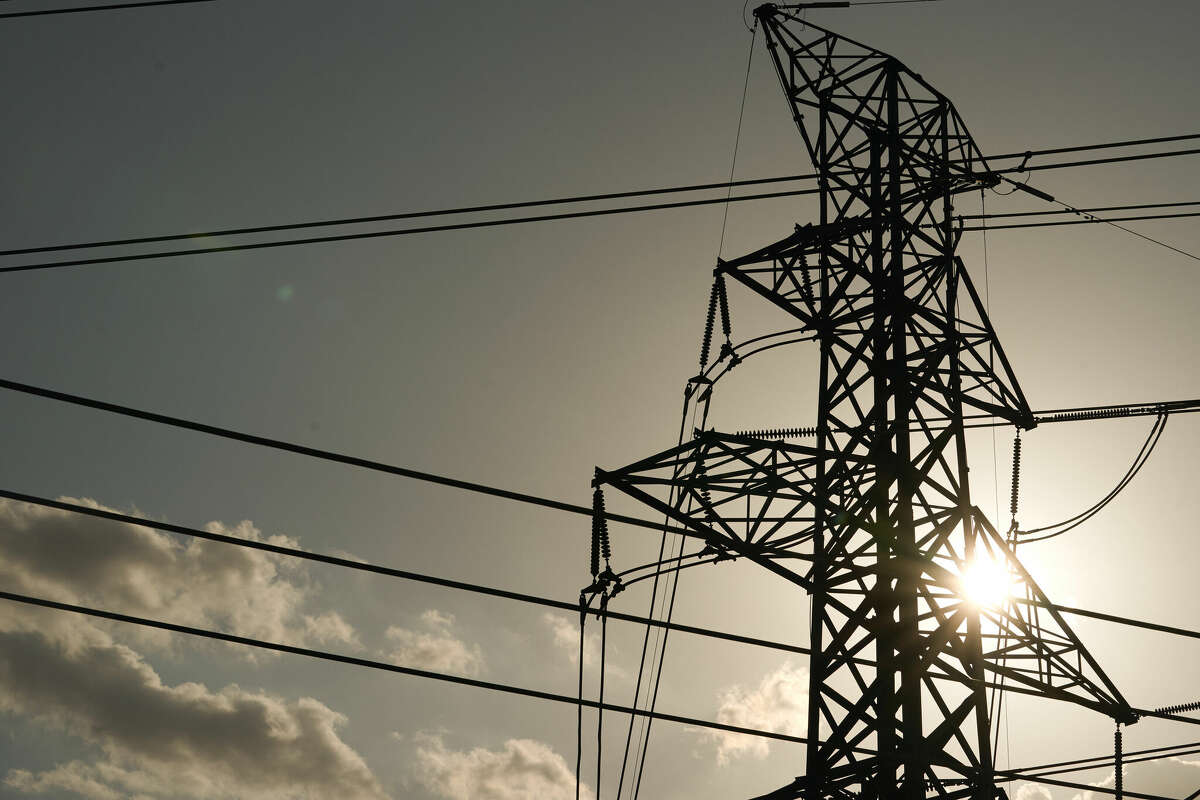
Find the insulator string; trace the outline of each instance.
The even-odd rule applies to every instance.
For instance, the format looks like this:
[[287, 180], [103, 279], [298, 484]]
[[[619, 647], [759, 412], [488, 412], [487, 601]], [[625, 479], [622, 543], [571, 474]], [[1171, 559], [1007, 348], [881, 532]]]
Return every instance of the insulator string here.
[[1013, 447], [1011, 493], [1010, 511], [1012, 519], [1012, 524], [1014, 531], [1016, 528], [1016, 518], [1018, 510], [1020, 475], [1022, 442], [1019, 429], [1014, 440]]
[[1163, 707], [1155, 709], [1155, 713], [1176, 714], [1200, 710], [1200, 701], [1178, 705]]
[[1116, 729], [1114, 735], [1114, 754], [1115, 796], [1116, 800], [1123, 800], [1123, 780], [1122, 733], [1120, 723], [1117, 723]]
[[701, 346], [699, 362], [701, 374], [703, 373], [708, 363], [711, 346], [712, 335], [718, 298], [718, 281], [714, 281], [710, 294]]
[[734, 435], [755, 438], [781, 438], [804, 437], [815, 436], [817, 432], [816, 427], [803, 427], [799, 428], [784, 428], [737, 431]]

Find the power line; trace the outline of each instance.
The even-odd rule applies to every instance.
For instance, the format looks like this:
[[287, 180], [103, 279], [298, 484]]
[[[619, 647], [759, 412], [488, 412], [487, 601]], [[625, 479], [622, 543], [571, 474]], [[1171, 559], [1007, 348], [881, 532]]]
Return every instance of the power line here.
[[[623, 191], [412, 212], [405, 212], [194, 232], [49, 245], [0, 251], [0, 257], [58, 251], [169, 242], [372, 223], [448, 215], [467, 214], [717, 189], [816, 179], [816, 173]], [[813, 194], [817, 189], [755, 194], [734, 198], [718, 198], [597, 210], [440, 226], [425, 226], [417, 228], [206, 248], [26, 265], [0, 268], [0, 272], [112, 263], [174, 256], [203, 254], [416, 234], [656, 210]], [[1200, 149], [1028, 167], [1038, 170], [1193, 154]], [[1151, 142], [1200, 138], [1200, 134], [1147, 140], [1107, 143], [1034, 151], [1029, 155], [1130, 146]], [[1022, 153], [987, 157], [1000, 159], [1026, 155]], [[996, 174], [1027, 171], [1015, 169], [1001, 170]]]
[[[47, 389], [0, 378], [1, 388], [160, 424], [301, 455], [313, 458], [508, 499], [591, 517], [593, 513], [592, 508], [556, 500], [420, 471], [238, 431]], [[659, 531], [663, 529], [663, 524], [619, 514], [609, 513], [607, 519]], [[669, 527], [670, 531], [697, 538], [704, 539], [700, 534], [685, 528]]]
[[128, 255], [113, 256], [0, 267], [0, 273], [18, 272], [68, 267], [95, 265], [182, 256], [267, 249], [283, 247], [337, 242], [494, 227], [537, 222], [604, 216], [618, 214], [681, 208], [735, 202], [797, 196], [819, 193], [819, 188], [783, 192], [765, 193], [728, 198], [721, 197], [715, 198], [554, 214], [388, 230], [220, 246]]
[[[1159, 414], [1150, 432], [1130, 467], [1114, 489], [1096, 503], [1071, 518], [1055, 523], [1026, 530], [1014, 529], [1013, 534], [1019, 538], [1018, 544], [1028, 544], [1058, 537], [1078, 527], [1096, 515], [1115, 499], [1140, 471], [1148, 460], [1161, 437], [1169, 418], [1167, 414]], [[1035, 537], [1021, 539], [1019, 537]]]
[[1047, 216], [1071, 213], [1096, 213], [1114, 211], [1195, 206], [1200, 205], [1200, 201], [1180, 201], [1175, 202], [1109, 206], [1043, 211], [997, 212], [968, 215], [955, 215], [955, 219], [962, 220], [1011, 218], [1016, 217]]
[[[48, 389], [0, 378], [0, 388], [159, 424], [341, 464], [452, 487], [591, 517], [591, 508], [542, 497], [429, 473], [188, 420]], [[46, 505], [189, 535], [201, 535], [195, 529], [142, 519], [96, 509], [87, 509], [30, 495], [0, 490], [0, 496]], [[230, 542], [343, 566], [386, 574], [391, 568], [379, 567], [272, 545], [227, 537]], [[1038, 604], [1059, 612], [1086, 616], [1200, 639], [1200, 632], [1191, 631], [1053, 604]], [[609, 513], [607, 519], [640, 527], [663, 530], [663, 524], [619, 514]], [[394, 570], [396, 576], [466, 588], [471, 585]], [[723, 634], [717, 637], [765, 646], [793, 647], [759, 640], [753, 642], [747, 637], [732, 638], [735, 634]], [[668, 527], [669, 531], [700, 539], [705, 537], [686, 528]], [[614, 617], [645, 624], [658, 622], [610, 612]], [[215, 539], [220, 535], [203, 532], [204, 536]], [[563, 609], [577, 610], [576, 606], [564, 604]], [[701, 629], [693, 629], [687, 632], [699, 633]], [[499, 594], [503, 590], [487, 590]], [[514, 600], [519, 593], [510, 593]]]
[[[68, 608], [59, 604], [57, 606], [65, 610], [76, 610], [80, 613], [97, 613], [94, 609], [83, 609], [83, 607], [72, 607]], [[558, 699], [562, 702], [573, 702], [581, 705], [582, 709], [582, 698], [562, 698], [560, 696], [552, 699]], [[516, 687], [506, 687], [499, 691], [517, 691], [517, 693], [528, 693], [533, 690], [520, 690]], [[595, 703], [594, 708], [601, 710], [607, 708], [602, 700], [602, 691], [601, 694], [600, 701]], [[18, 600], [18, 596], [4, 594], [7, 600]], [[146, 258], [157, 258], [159, 254], [149, 254], [143, 256]], [[510, 220], [509, 221], [498, 222], [495, 224], [511, 224]], [[37, 599], [29, 599], [26, 597], [25, 601], [29, 601], [37, 603]], [[636, 714], [637, 710], [636, 708], [628, 710], [632, 714]], [[125, 621], [137, 621], [137, 618], [126, 618]], [[313, 655], [315, 651], [307, 651], [304, 655]], [[487, 688], [495, 688], [500, 685], [488, 685]], [[1107, 162], [1079, 162], [1082, 163], [1109, 163]], [[444, 483], [449, 481], [449, 479], [445, 479], [438, 481]], [[1043, 167], [1043, 169], [1055, 168], [1054, 166]], [[409, 474], [408, 477], [415, 477], [416, 475]], [[1165, 154], [1168, 155], [1185, 155], [1183, 154]], [[422, 477], [422, 480], [428, 480], [427, 477]], [[652, 712], [647, 711], [647, 715], [652, 714]], [[616, 212], [616, 210], [606, 211], [607, 212]], [[583, 513], [587, 513], [587, 509], [584, 509]], [[504, 493], [507, 495], [511, 495], [513, 493]], [[121, 260], [133, 260], [131, 259], [118, 259]], [[1078, 166], [1078, 164], [1072, 164], [1072, 166]], [[476, 227], [476, 225], [470, 225], [470, 227]], [[344, 459], [338, 459], [338, 461], [344, 461]], [[648, 716], [645, 718], [653, 718], [652, 716]], [[115, 619], [111, 614], [109, 617]], [[573, 215], [562, 215], [565, 216], [575, 216]], [[361, 468], [363, 464], [358, 464]], [[577, 215], [580, 216], [589, 216], [587, 215]], [[98, 612], [98, 613], [107, 614], [103, 612]], [[193, 631], [184, 631], [188, 633]], [[209, 632], [210, 635], [215, 632]], [[475, 685], [482, 685], [482, 681], [481, 683]], [[273, 246], [278, 246], [276, 242], [276, 245], [270, 245]], [[296, 242], [288, 242], [292, 244]], [[343, 462], [347, 464], [351, 462]], [[581, 638], [581, 646], [582, 644], [582, 636]], [[442, 679], [446, 679], [444, 675]], [[261, 443], [253, 443], [256, 444], [263, 444]], [[1152, 157], [1151, 155], [1146, 157]], [[405, 470], [410, 472], [411, 470]], [[474, 490], [478, 492], [478, 489]], [[250, 643], [249, 641], [244, 643]], [[331, 655], [330, 653], [325, 655]], [[322, 657], [321, 655], [316, 657]], [[582, 659], [581, 661], [581, 667], [582, 665]], [[601, 675], [601, 681], [602, 679], [602, 673]], [[492, 493], [497, 493], [493, 491]]]
[[1200, 149], [1185, 150], [1133, 155], [1119, 156], [1101, 159], [1094, 159], [1071, 162], [1064, 162], [1042, 165], [1008, 168], [996, 171], [1000, 174], [1022, 173], [1029, 171], [1037, 171], [1126, 162], [1198, 154]]
[[1200, 410], [1200, 398], [1177, 401], [1162, 401], [1155, 403], [1134, 403], [1118, 405], [1099, 405], [1058, 408], [1034, 412], [1038, 423], [1089, 420], [1163, 414], [1190, 413]]
[[[1071, 225], [1105, 223], [1117, 229], [1192, 259], [1200, 261], [1200, 256], [1172, 245], [1161, 240], [1120, 225], [1115, 223], [1125, 221], [1156, 220], [1199, 217], [1200, 213], [1187, 213], [1134, 216], [1110, 218], [1097, 218], [1077, 220], [1067, 220], [1039, 223], [1015, 223], [989, 226], [989, 230], [1045, 227]], [[983, 227], [963, 227], [962, 232], [983, 230]]]
[[[216, 426], [0, 378], [0, 388], [146, 421], [319, 459], [518, 501], [591, 517], [594, 512], [591, 508], [561, 501], [429, 473]], [[1095, 406], [1066, 408], [1034, 413], [1039, 423], [1080, 419], [1097, 419], [1104, 415], [1120, 418], [1150, 414], [1186, 413], [1200, 410], [1200, 399], [1149, 404], [1136, 404], [1121, 406]], [[703, 536], [692, 530], [609, 512], [608, 519], [626, 524], [660, 531], [664, 530], [707, 541]], [[978, 427], [992, 424], [990, 415], [979, 415], [980, 422], [973, 422], [977, 417], [966, 417], [974, 423], [967, 427]], [[1011, 424], [1005, 420], [993, 424]]]
[[[1200, 639], [1200, 631], [1191, 630], [1123, 617], [1115, 615], [1043, 602], [1020, 599], [1016, 599], [1014, 602], [1041, 607], [1058, 612], [1112, 622], [1128, 626], [1141, 628], [1189, 638]], [[1200, 724], [1200, 719], [1195, 721]]]
[[[1101, 405], [1050, 409], [1033, 412], [1036, 424], [1040, 425], [1052, 423], [1122, 419], [1154, 415], [1169, 415], [1195, 413], [1200, 412], [1200, 399], [1176, 401], [1163, 401], [1156, 403], [1136, 403], [1117, 405]], [[969, 429], [991, 427], [1007, 427], [1013, 424], [1011, 420], [989, 413], [963, 414], [964, 427]], [[738, 435], [760, 438], [767, 436], [785, 438], [811, 435], [815, 432], [811, 429], [793, 427], [763, 430], [739, 431]], [[941, 429], [950, 422], [947, 417], [930, 417], [927, 421]], [[753, 355], [752, 351], [742, 357]]]
[[[1076, 759], [1015, 769], [1012, 772], [1031, 773], [1039, 773], [1046, 770], [1101, 762], [1095, 766], [1101, 766], [1112, 762], [1112, 755], [1111, 753], [1100, 756]], [[1169, 757], [1177, 754], [1172, 751], [1200, 748], [1200, 741], [1175, 745], [1163, 746], [1125, 753], [1129, 757], [1141, 756], [1149, 754], [1159, 754], [1159, 757]], [[1091, 767], [1080, 766], [1080, 769], [1086, 769]]]
[[[230, 245], [35, 263], [0, 267], [0, 273], [22, 272], [81, 266], [91, 266], [185, 256], [271, 249], [283, 247], [396, 237], [420, 234], [486, 228], [529, 223], [583, 218], [711, 205], [729, 202], [739, 202], [816, 194], [820, 189], [804, 189], [791, 191], [754, 194], [728, 198], [714, 198], [553, 214], [387, 230]], [[1089, 220], [1071, 220], [1041, 223], [1020, 223], [989, 226], [991, 230], [1122, 221], [1164, 219], [1200, 216], [1200, 212], [1175, 214], [1139, 216]], [[107, 243], [70, 245], [0, 252], [0, 256], [15, 253], [102, 246]], [[147, 240], [163, 241], [218, 236], [217, 232], [153, 237]], [[1128, 229], [1122, 229], [1189, 256], [1196, 256]], [[300, 227], [339, 224], [332, 222], [300, 223]], [[975, 226], [963, 227], [964, 232], [982, 230]], [[291, 226], [272, 226], [272, 230], [288, 230]]]
[[[1066, 211], [1083, 215], [1089, 218], [1086, 222], [1101, 222], [1123, 232], [1200, 262], [1200, 256], [1124, 226], [1116, 223], [1127, 220], [1150, 219], [1155, 217], [1098, 218], [1044, 192], [1029, 186], [1027, 182], [1019, 182], [1009, 178], [1002, 178], [1017, 190], [1021, 190], [1043, 200], [1061, 205]], [[1028, 173], [1037, 170], [1122, 162], [1200, 153], [1200, 149], [1188, 150], [1115, 157], [1107, 159], [1100, 159], [1027, 167], [1028, 154], [1016, 168], [998, 171], [996, 175], [1006, 172]], [[1176, 215], [1160, 215], [1159, 219], [1178, 217], [1199, 216], [1196, 214], [1180, 214]], [[1023, 227], [1019, 225], [1002, 225], [995, 228], [1008, 228]], [[1024, 227], [1035, 227], [1039, 225], [1031, 223]], [[1072, 224], [1071, 220], [1058, 224]], [[1052, 223], [1041, 223], [1047, 225]]]
[[[375, 574], [554, 608], [575, 613], [579, 611], [579, 605], [539, 596], [423, 574], [255, 540], [244, 539], [201, 529], [129, 515], [104, 509], [7, 490], [0, 489], [0, 497], [31, 504], [162, 531]], [[811, 648], [720, 631], [638, 616], [610, 610], [590, 609], [587, 613], [616, 620], [641, 624], [668, 630], [803, 655], [811, 655]], [[965, 682], [957, 676], [937, 674], [935, 679]], [[855, 658], [854, 662], [864, 666], [875, 666], [875, 662], [864, 658]]]
[[[151, 520], [108, 510], [8, 490], [0, 489], [0, 496], [12, 500], [181, 535], [349, 569], [543, 606], [576, 613], [581, 609], [578, 604], [502, 589], [428, 575], [255, 540], [241, 538], [176, 524]], [[609, 610], [591, 612], [614, 619], [697, 635], [804, 655], [812, 653], [809, 648], [638, 616]]]
[[[751, 38], [744, 80], [743, 91], [740, 104], [730, 171], [728, 181], [731, 185], [725, 194], [728, 201], [732, 191], [732, 183], [734, 178], [747, 97], [755, 44], [757, 39], [757, 21], [751, 32]], [[717, 253], [718, 260], [721, 258], [727, 225], [729, 208], [727, 203], [723, 211], [721, 230]]]
[[[1005, 778], [1069, 788], [1080, 789], [1096, 793], [1117, 796], [1117, 792], [1111, 788], [1064, 780], [1047, 776], [1029, 777], [1014, 772], [1010, 770], [995, 770], [995, 775]], [[1127, 789], [1122, 792], [1122, 797], [1136, 798], [1140, 800], [1175, 800], [1175, 798], [1169, 798], [1162, 796], [1136, 792]]]
[[[1059, 613], [1081, 616], [1188, 638], [1200, 639], [1200, 631], [1186, 629], [1104, 613], [1050, 603], [1018, 598], [1014, 598], [1014, 602], [1043, 608]], [[1200, 725], [1200, 718], [1193, 718], [1155, 709], [1131, 708], [1133, 712], [1142, 717], [1152, 717], [1195, 725]]]
[[[0, 378], [0, 388], [146, 421], [327, 461], [522, 502], [591, 517], [594, 513], [591, 508], [561, 501], [467, 481], [325, 450], [125, 406]], [[609, 514], [608, 518], [614, 521], [660, 531], [664, 530], [707, 541], [703, 535], [691, 530], [619, 514]], [[58, 502], [0, 490], [0, 495], [35, 503]], [[117, 515], [122, 521], [153, 527], [166, 524]], [[338, 562], [329, 557], [317, 558], [311, 554], [307, 557], [347, 566], [366, 568], [356, 562]], [[1164, 404], [1156, 404], [1155, 411], [1160, 414], [1168, 413]], [[103, 515], [80, 507], [66, 509]], [[191, 533], [192, 529], [175, 526], [180, 533]], [[1076, 609], [1074, 613], [1086, 614], [1091, 613]], [[274, 548], [259, 544], [259, 549]], [[297, 555], [304, 551], [297, 551], [288, 555]], [[647, 621], [636, 617], [637, 622]]]
[[[394, 664], [193, 627], [4, 591], [0, 591], [0, 599], [172, 632], [322, 660], [424, 678], [561, 703], [667, 721], [794, 743], [807, 744], [806, 738], [664, 713], [605, 703], [538, 690]], [[1003, 771], [1003, 775], [1016, 779], [1055, 784], [1075, 788], [1087, 788], [1084, 784], [1050, 780], [1040, 776], [1026, 776], [1014, 771]], [[1155, 796], [1127, 793], [1131, 797], [1161, 800]], [[875, 756], [873, 751], [855, 747], [855, 752]]]
[[[173, 632], [289, 654], [480, 688], [494, 691], [595, 709], [642, 716], [684, 724], [794, 743], [806, 744], [808, 739], [787, 734], [765, 731], [659, 712], [654, 712], [527, 688], [405, 666], [225, 633], [40, 598], [0, 590], [0, 599]], [[857, 752], [874, 755], [872, 751], [859, 748]]]
[[1045, 155], [1092, 150], [1131, 147], [1153, 144], [1200, 139], [1200, 134], [1186, 134], [1165, 137], [1161, 137], [1084, 145], [1044, 149], [1033, 151], [1018, 152], [985, 156], [986, 160], [1001, 160], [1014, 158], [1033, 157]]
[[[1120, 225], [1116, 224], [1117, 220], [1109, 218], [1100, 220], [1117, 229], [1125, 232], [1129, 234], [1195, 260], [1200, 261], [1200, 256], [1169, 244], [1161, 240]], [[1160, 218], [1169, 218], [1165, 216]]]
[[[1052, 775], [1073, 773], [1111, 766], [1114, 757], [1110, 754], [1100, 758], [1097, 763], [1084, 766], [1069, 767], [1042, 772], [1026, 773], [1028, 779]], [[1127, 753], [1122, 755], [1122, 764], [1126, 765], [1136, 763], [1141, 763], [1169, 758], [1176, 758], [1200, 753], [1200, 749], [1192, 748], [1193, 749], [1173, 750], [1172, 752], [1132, 758]]]
[[941, 0], [850, 0], [849, 5], [854, 6], [881, 5], [885, 5], [904, 4], [922, 2], [937, 2]]
[[[453, 675], [241, 636], [71, 604], [4, 591], [0, 591], [0, 599], [173, 632], [323, 660], [464, 685], [522, 696], [655, 719], [802, 744], [807, 743], [805, 738], [663, 713], [605, 703], [532, 689]], [[1045, 780], [1045, 776], [1020, 774], [1017, 770], [1000, 773], [1015, 779], [1079, 788], [1085, 785], [1062, 781]], [[1158, 800], [1155, 796], [1129, 793], [1129, 796]], [[856, 752], [874, 754], [870, 751], [855, 748]], [[1069, 612], [1078, 610], [1056, 607], [1060, 610]], [[1179, 744], [1168, 749], [1185, 747]], [[609, 616], [618, 617], [610, 611]]]
[[0, 13], [0, 19], [9, 18], [28, 17], [98, 11], [118, 10], [145, 7], [212, 2], [214, 0], [147, 0], [142, 2], [63, 8], [29, 11]]
[[[1165, 214], [1074, 220], [1064, 220], [1035, 223], [1018, 223], [990, 225], [986, 228], [990, 231], [1002, 229], [1009, 229], [1104, 223], [1123, 221], [1154, 220], [1186, 218], [1200, 216], [1198, 212]], [[980, 231], [984, 228], [977, 226], [969, 226], [960, 229], [965, 232]], [[1073, 213], [1066, 211], [1060, 212], [1042, 212], [1048, 214]], [[1000, 216], [1019, 216], [1023, 214], [997, 215]], [[1080, 208], [1081, 213], [1086, 210]], [[1024, 212], [1030, 214], [1037, 212]]]
[[[452, 478], [247, 433], [44, 388], [0, 378], [0, 388], [169, 426], [342, 464], [438, 484], [592, 517], [591, 508], [560, 501]], [[1041, 606], [1063, 613], [1078, 615], [1200, 639], [1199, 632], [1054, 604], [1036, 603]], [[663, 524], [619, 514], [607, 514], [608, 519], [636, 526], [662, 530]], [[669, 528], [673, 532], [703, 539], [699, 534], [684, 528]], [[151, 528], [167, 523], [153, 523]], [[17, 494], [3, 492], [4, 497]]]
[[229, 236], [394, 221], [419, 218], [500, 211], [554, 205], [562, 205], [637, 197], [689, 192], [815, 179], [817, 174], [808, 174], [708, 183], [533, 200], [457, 207], [415, 212], [405, 212], [249, 227], [234, 228], [181, 234], [174, 234], [44, 246], [0, 251], [0, 256], [9, 256], [68, 250], [222, 237]]

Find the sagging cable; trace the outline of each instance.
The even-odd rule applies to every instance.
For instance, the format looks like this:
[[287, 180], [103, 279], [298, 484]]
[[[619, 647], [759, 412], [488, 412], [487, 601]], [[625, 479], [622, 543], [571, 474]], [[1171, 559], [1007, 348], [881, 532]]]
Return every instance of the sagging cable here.
[[1070, 518], [1054, 524], [1026, 530], [1016, 530], [1015, 535], [1023, 537], [1034, 537], [1022, 539], [1022, 544], [1047, 540], [1064, 534], [1089, 520], [1111, 503], [1142, 469], [1160, 439], [1168, 419], [1168, 414], [1160, 411], [1148, 436], [1135, 458], [1133, 463], [1114, 489], [1094, 505]]

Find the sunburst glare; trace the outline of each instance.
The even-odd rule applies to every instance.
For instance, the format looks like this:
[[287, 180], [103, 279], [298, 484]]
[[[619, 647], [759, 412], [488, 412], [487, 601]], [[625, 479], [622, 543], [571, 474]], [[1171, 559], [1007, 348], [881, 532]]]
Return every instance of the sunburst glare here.
[[993, 558], [990, 553], [980, 552], [965, 566], [960, 576], [961, 586], [961, 595], [965, 601], [977, 607], [990, 608], [1000, 608], [1013, 594], [1014, 585], [1012, 576], [1006, 564]]

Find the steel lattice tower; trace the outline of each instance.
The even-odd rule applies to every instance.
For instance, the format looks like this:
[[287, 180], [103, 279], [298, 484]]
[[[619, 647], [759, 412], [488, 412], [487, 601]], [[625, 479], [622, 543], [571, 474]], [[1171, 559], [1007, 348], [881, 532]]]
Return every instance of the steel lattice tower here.
[[[760, 250], [717, 265], [721, 311], [726, 315], [723, 280], [732, 279], [787, 313], [816, 338], [821, 353], [816, 429], [742, 435], [699, 429], [692, 440], [621, 469], [597, 472], [597, 482], [629, 494], [704, 541], [704, 549], [680, 558], [675, 566], [741, 555], [795, 583], [811, 595], [809, 699], [805, 774], [768, 797], [991, 798], [1001, 795], [994, 782], [987, 690], [1002, 681], [1007, 689], [1080, 704], [1125, 723], [1136, 720], [1125, 700], [1019, 563], [1005, 539], [972, 503], [967, 478], [966, 421], [983, 417], [1030, 429], [1036, 423], [956, 248], [960, 235], [952, 215], [952, 198], [997, 182], [951, 101], [893, 57], [795, 17], [788, 9], [768, 4], [755, 10], [793, 117], [820, 178], [820, 219]], [[980, 607], [963, 598], [962, 571], [984, 553], [1002, 566], [1019, 590], [998, 608]], [[706, 415], [712, 381], [702, 373], [689, 386], [689, 401]]]

